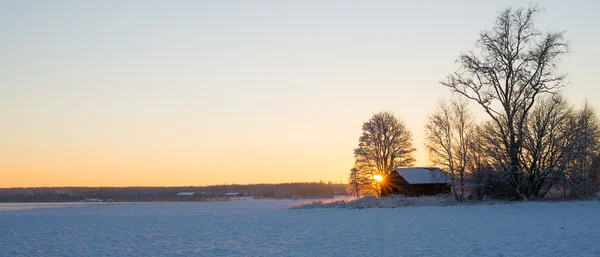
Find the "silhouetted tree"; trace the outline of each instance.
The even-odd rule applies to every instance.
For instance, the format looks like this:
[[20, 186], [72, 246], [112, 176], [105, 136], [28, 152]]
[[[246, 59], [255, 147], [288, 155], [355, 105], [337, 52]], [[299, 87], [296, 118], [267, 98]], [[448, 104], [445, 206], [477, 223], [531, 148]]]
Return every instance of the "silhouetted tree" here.
[[360, 197], [363, 194], [368, 193], [371, 189], [372, 180], [365, 174], [360, 172], [357, 168], [351, 168], [347, 186], [346, 187], [346, 191], [350, 194], [356, 197]]
[[[415, 149], [412, 144], [412, 135], [403, 122], [391, 112], [380, 112], [373, 115], [371, 119], [363, 124], [362, 129], [363, 131], [359, 141], [358, 147], [354, 150], [355, 158], [355, 167], [360, 174], [373, 180], [375, 176], [380, 176], [385, 177], [393, 170], [398, 167], [404, 167], [411, 166], [415, 160], [413, 156]], [[378, 194], [382, 194], [378, 183], [371, 183]]]
[[600, 150], [600, 124], [597, 115], [589, 106], [586, 101], [583, 107], [574, 114], [573, 122], [568, 130], [571, 142], [570, 150], [571, 156], [570, 161], [567, 167], [565, 177], [566, 185], [570, 192], [572, 197], [585, 198], [594, 196], [600, 189], [598, 182], [598, 177], [600, 177], [600, 170], [595, 161], [598, 157]]
[[492, 29], [481, 32], [477, 41], [475, 50], [461, 54], [457, 61], [460, 65], [459, 69], [440, 83], [478, 104], [491, 118], [500, 137], [503, 151], [499, 164], [504, 175], [503, 179], [512, 192], [512, 197], [516, 199], [522, 199], [526, 190], [524, 180], [523, 166], [519, 159], [523, 149], [526, 120], [537, 99], [544, 94], [552, 94], [562, 87], [565, 76], [557, 73], [557, 65], [562, 57], [569, 51], [563, 32], [541, 32], [534, 26], [534, 18], [540, 9], [534, 6], [527, 8], [506, 8], [500, 12]]
[[547, 97], [540, 100], [529, 115], [528, 120], [524, 129], [523, 144], [523, 153], [521, 156], [521, 161], [525, 178], [522, 193], [528, 198], [543, 198], [562, 175], [566, 168], [572, 152], [572, 143], [573, 131], [570, 130], [570, 124], [573, 117], [573, 110], [562, 97], [556, 95], [553, 97]]
[[426, 139], [426, 145], [432, 162], [448, 172], [453, 182], [452, 187], [457, 201], [462, 202], [465, 191], [465, 183], [467, 172], [469, 157], [469, 138], [472, 133], [474, 123], [472, 118], [467, 109], [467, 102], [460, 100], [454, 100], [449, 103], [445, 101], [440, 102], [435, 112], [429, 116], [425, 127]]

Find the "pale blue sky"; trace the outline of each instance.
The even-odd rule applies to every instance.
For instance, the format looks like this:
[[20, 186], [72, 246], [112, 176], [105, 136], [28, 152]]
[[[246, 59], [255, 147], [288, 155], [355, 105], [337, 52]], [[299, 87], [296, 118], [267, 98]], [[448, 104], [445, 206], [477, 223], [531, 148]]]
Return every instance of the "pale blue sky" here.
[[[133, 184], [196, 185], [230, 182], [345, 180], [353, 162], [352, 149], [356, 146], [361, 124], [377, 111], [389, 109], [405, 120], [415, 136], [418, 165], [430, 164], [423, 147], [423, 124], [439, 100], [451, 94], [438, 83], [456, 67], [454, 61], [460, 52], [471, 49], [479, 31], [491, 27], [497, 11], [508, 5], [527, 6], [529, 1], [151, 1], [0, 1], [0, 174], [14, 179], [0, 186], [89, 184], [120, 185], [119, 175], [129, 176]], [[600, 104], [600, 92], [595, 76], [600, 70], [600, 20], [597, 16], [599, 1], [538, 1], [546, 10], [536, 20], [540, 29], [566, 30], [572, 51], [560, 69], [568, 73], [570, 83], [565, 94], [573, 103], [580, 104], [586, 97], [594, 108]], [[22, 174], [31, 177], [47, 176], [33, 182], [15, 179]], [[139, 182], [140, 174], [151, 174]]]

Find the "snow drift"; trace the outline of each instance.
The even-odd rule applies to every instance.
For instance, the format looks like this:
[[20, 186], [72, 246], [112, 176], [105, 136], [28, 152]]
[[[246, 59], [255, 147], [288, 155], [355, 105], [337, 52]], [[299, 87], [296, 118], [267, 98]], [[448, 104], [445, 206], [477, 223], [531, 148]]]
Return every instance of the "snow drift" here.
[[449, 195], [426, 196], [418, 197], [412, 197], [394, 196], [378, 198], [373, 195], [368, 195], [357, 199], [351, 200], [321, 200], [293, 205], [289, 208], [294, 209], [304, 209], [327, 208], [347, 208], [352, 209], [375, 208], [395, 208], [411, 206], [442, 206], [455, 205], [457, 203], [453, 196]]

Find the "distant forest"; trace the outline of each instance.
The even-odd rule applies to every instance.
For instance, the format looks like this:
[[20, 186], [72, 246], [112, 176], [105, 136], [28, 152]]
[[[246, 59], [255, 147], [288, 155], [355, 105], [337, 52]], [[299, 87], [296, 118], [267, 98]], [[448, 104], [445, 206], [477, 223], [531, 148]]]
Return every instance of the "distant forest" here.
[[[278, 184], [218, 185], [190, 187], [54, 187], [32, 188], [8, 188], [0, 189], [0, 202], [64, 202], [83, 201], [87, 199], [100, 199], [104, 201], [134, 201], [139, 202], [162, 201], [201, 201], [228, 200], [233, 197], [283, 199], [332, 198], [336, 195], [346, 195], [345, 184], [318, 182], [310, 183], [284, 183]], [[235, 197], [232, 193], [238, 193]]]

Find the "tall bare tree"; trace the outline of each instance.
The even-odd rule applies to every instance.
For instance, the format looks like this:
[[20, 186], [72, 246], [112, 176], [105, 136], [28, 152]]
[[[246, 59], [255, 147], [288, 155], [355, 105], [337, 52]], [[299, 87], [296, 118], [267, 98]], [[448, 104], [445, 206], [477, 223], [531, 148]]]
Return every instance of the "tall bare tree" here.
[[466, 102], [461, 100], [454, 100], [449, 103], [445, 101], [440, 102], [435, 112], [429, 116], [425, 129], [426, 137], [426, 145], [432, 162], [446, 170], [453, 181], [452, 187], [457, 201], [462, 202], [466, 187], [465, 183], [469, 157], [469, 135], [472, 131], [474, 123], [472, 118], [468, 111]]
[[[412, 135], [405, 125], [403, 121], [398, 118], [391, 112], [380, 112], [373, 115], [373, 117], [363, 124], [362, 128], [363, 132], [359, 139], [358, 147], [354, 150], [355, 160], [355, 166], [361, 174], [368, 174], [372, 180], [377, 176], [387, 177], [395, 168], [411, 166], [415, 160], [413, 156], [415, 149], [412, 144]], [[374, 183], [377, 193], [381, 195], [381, 191], [376, 182]]]
[[557, 73], [557, 66], [561, 58], [568, 53], [568, 46], [563, 32], [549, 32], [543, 33], [534, 26], [534, 17], [540, 10], [537, 6], [527, 8], [506, 8], [500, 12], [492, 29], [481, 32], [477, 41], [475, 50], [461, 54], [457, 61], [460, 65], [459, 69], [447, 77], [441, 84], [462, 95], [480, 105], [493, 121], [501, 137], [505, 158], [499, 163], [502, 169], [507, 175], [507, 184], [511, 189], [513, 198], [520, 199], [524, 198], [523, 185], [524, 176], [520, 158], [522, 152], [526, 119], [539, 96], [548, 93], [552, 94], [562, 87], [565, 75]]

